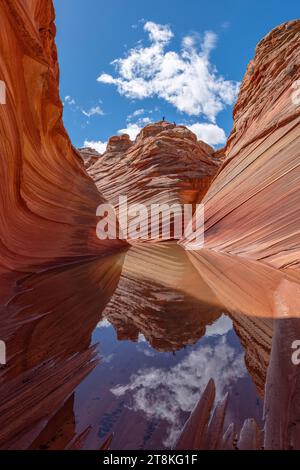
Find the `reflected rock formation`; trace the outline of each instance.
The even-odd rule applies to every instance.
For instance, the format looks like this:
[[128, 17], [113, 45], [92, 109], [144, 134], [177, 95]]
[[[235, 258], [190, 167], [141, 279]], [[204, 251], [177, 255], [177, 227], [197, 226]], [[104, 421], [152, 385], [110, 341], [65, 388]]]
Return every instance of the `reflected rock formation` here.
[[230, 315], [237, 333], [246, 351], [245, 362], [261, 396], [264, 396], [264, 417], [265, 421], [264, 438], [264, 449], [300, 449], [299, 412], [299, 397], [300, 369], [292, 360], [292, 344], [300, 339], [300, 279], [297, 273], [290, 269], [278, 270], [260, 262], [240, 258], [235, 256], [216, 253], [210, 250], [189, 253], [191, 260], [200, 273], [204, 281], [211, 287], [217, 298], [221, 299]]
[[205, 334], [205, 327], [213, 323], [222, 314], [222, 308], [212, 291], [202, 279], [188, 259], [185, 251], [175, 243], [166, 243], [166, 244], [142, 246], [132, 248], [127, 252], [118, 286], [103, 314], [115, 328], [119, 339], [129, 339], [137, 342], [141, 333], [154, 349], [160, 351], [175, 351], [189, 344], [193, 344]]
[[263, 397], [267, 371], [272, 342], [273, 322], [277, 315], [275, 308], [276, 291], [284, 276], [281, 272], [255, 261], [250, 261], [235, 256], [222, 254], [208, 250], [201, 250], [197, 252], [189, 252], [188, 255], [195, 267], [223, 305], [225, 310], [230, 314], [235, 329], [245, 350], [245, 362], [261, 397]]
[[68, 267], [62, 267], [29, 276], [20, 281], [14, 289], [18, 292], [0, 309], [0, 325], [1, 337], [5, 340], [7, 347], [7, 365], [0, 372], [0, 449], [10, 449], [28, 448], [51, 421], [61, 408], [70, 407], [67, 403], [75, 388], [92, 369], [95, 365], [94, 349], [90, 346], [92, 333], [102, 317], [102, 311], [117, 285], [122, 267], [124, 254], [118, 254], [110, 257], [73, 265]]
[[88, 438], [89, 428], [80, 436], [76, 433], [76, 420], [74, 414], [74, 390], [92, 370], [97, 362], [91, 336], [97, 325], [103, 318], [107, 318], [114, 326], [120, 338], [136, 341], [141, 333], [157, 351], [175, 351], [195, 342], [205, 334], [205, 327], [213, 323], [223, 311], [214, 295], [189, 261], [185, 251], [177, 245], [173, 243], [158, 246], [144, 246], [132, 248], [128, 252], [52, 269], [15, 280], [7, 278], [7, 295], [0, 310], [0, 331], [7, 345], [7, 366], [0, 370], [0, 449], [51, 448], [80, 448]]

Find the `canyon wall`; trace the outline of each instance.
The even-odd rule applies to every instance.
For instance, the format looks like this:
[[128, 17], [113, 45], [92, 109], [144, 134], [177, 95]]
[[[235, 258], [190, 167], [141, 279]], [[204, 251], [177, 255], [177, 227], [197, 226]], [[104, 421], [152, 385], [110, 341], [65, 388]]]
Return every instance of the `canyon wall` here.
[[72, 146], [62, 123], [62, 104], [59, 97], [59, 74], [55, 41], [54, 9], [51, 0], [0, 0], [0, 78], [6, 85], [6, 104], [0, 105], [0, 183], [0, 271], [8, 268], [23, 271], [30, 271], [36, 267], [101, 253], [114, 245], [101, 242], [96, 237], [96, 208], [102, 202], [103, 198], [83, 168], [80, 157]]
[[205, 247], [211, 249], [262, 261], [278, 268], [300, 268], [300, 194], [299, 190], [300, 176], [300, 111], [299, 94], [300, 62], [300, 19], [282, 25], [270, 32], [257, 46], [255, 56], [248, 66], [247, 70], [234, 111], [234, 126], [225, 149], [226, 160], [222, 169], [213, 182], [204, 199], [206, 220], [205, 233]]

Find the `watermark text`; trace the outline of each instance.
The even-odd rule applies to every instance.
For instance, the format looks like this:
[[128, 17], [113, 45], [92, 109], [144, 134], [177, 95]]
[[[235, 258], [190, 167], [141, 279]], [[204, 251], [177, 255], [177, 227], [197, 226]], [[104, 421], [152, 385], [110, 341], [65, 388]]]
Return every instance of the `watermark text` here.
[[98, 206], [96, 214], [100, 219], [96, 228], [97, 237], [102, 240], [111, 239], [152, 241], [183, 240], [184, 246], [187, 250], [194, 250], [203, 248], [204, 242], [204, 205], [202, 204], [158, 204], [129, 204], [126, 196], [119, 196], [119, 201], [117, 207], [109, 203], [105, 203]]
[[0, 80], [0, 104], [2, 105], [6, 104], [6, 86], [4, 81]]
[[0, 340], [0, 365], [6, 365], [6, 346], [5, 342]]
[[291, 360], [294, 365], [299, 365], [300, 363], [300, 340], [294, 340], [291, 346], [291, 348], [295, 351], [292, 353]]

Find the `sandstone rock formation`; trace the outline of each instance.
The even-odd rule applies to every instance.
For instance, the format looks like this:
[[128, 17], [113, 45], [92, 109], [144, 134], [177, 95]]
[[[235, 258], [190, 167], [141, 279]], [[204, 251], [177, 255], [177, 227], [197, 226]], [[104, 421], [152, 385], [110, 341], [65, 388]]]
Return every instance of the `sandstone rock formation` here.
[[87, 147], [84, 148], [79, 148], [78, 150], [81, 157], [83, 161], [85, 168], [88, 168], [98, 161], [98, 160], [101, 156], [102, 155], [95, 150], [91, 148]]
[[185, 127], [163, 121], [148, 125], [142, 129], [135, 142], [131, 142], [128, 135], [115, 136], [110, 139], [105, 153], [96, 163], [88, 168], [88, 172], [94, 180], [98, 188], [110, 203], [117, 205], [119, 195], [127, 196], [129, 202], [148, 204], [157, 203], [194, 203], [199, 202], [207, 190], [222, 161], [222, 152], [215, 153], [211, 147], [201, 141], [197, 141], [197, 137]]
[[300, 177], [300, 108], [295, 99], [295, 86], [300, 77], [300, 19], [282, 25], [270, 32], [257, 46], [255, 57], [249, 64], [234, 111], [234, 126], [225, 149], [226, 160], [221, 170], [204, 198], [206, 222], [205, 233], [205, 247], [211, 249], [262, 261], [278, 268], [300, 268], [300, 194], [298, 189]]
[[96, 208], [104, 200], [82, 167], [78, 153], [73, 148], [62, 123], [62, 108], [58, 88], [59, 74], [55, 42], [54, 10], [51, 0], [0, 0], [1, 29], [0, 34], [0, 78], [6, 83], [6, 105], [0, 105], [0, 126], [1, 130], [0, 151], [1, 156], [0, 167], [1, 182], [0, 189], [0, 265], [5, 268], [29, 271], [34, 267], [103, 252], [104, 248], [109, 249], [107, 243], [100, 242], [96, 237]]

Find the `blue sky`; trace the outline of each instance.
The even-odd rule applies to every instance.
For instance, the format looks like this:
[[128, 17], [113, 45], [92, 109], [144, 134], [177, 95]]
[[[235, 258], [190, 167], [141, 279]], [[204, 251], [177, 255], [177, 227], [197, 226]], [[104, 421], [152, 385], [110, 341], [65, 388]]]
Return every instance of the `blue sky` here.
[[150, 0], [54, 0], [56, 10], [57, 40], [60, 68], [60, 92], [64, 105], [64, 122], [74, 145], [78, 147], [89, 144], [103, 152], [108, 137], [127, 131], [133, 139], [141, 126], [165, 116], [166, 120], [189, 126], [200, 138], [217, 147], [222, 145], [232, 126], [232, 108], [240, 82], [243, 78], [248, 62], [254, 56], [255, 45], [272, 29], [283, 22], [300, 17], [299, 0], [238, 0], [204, 0]]

